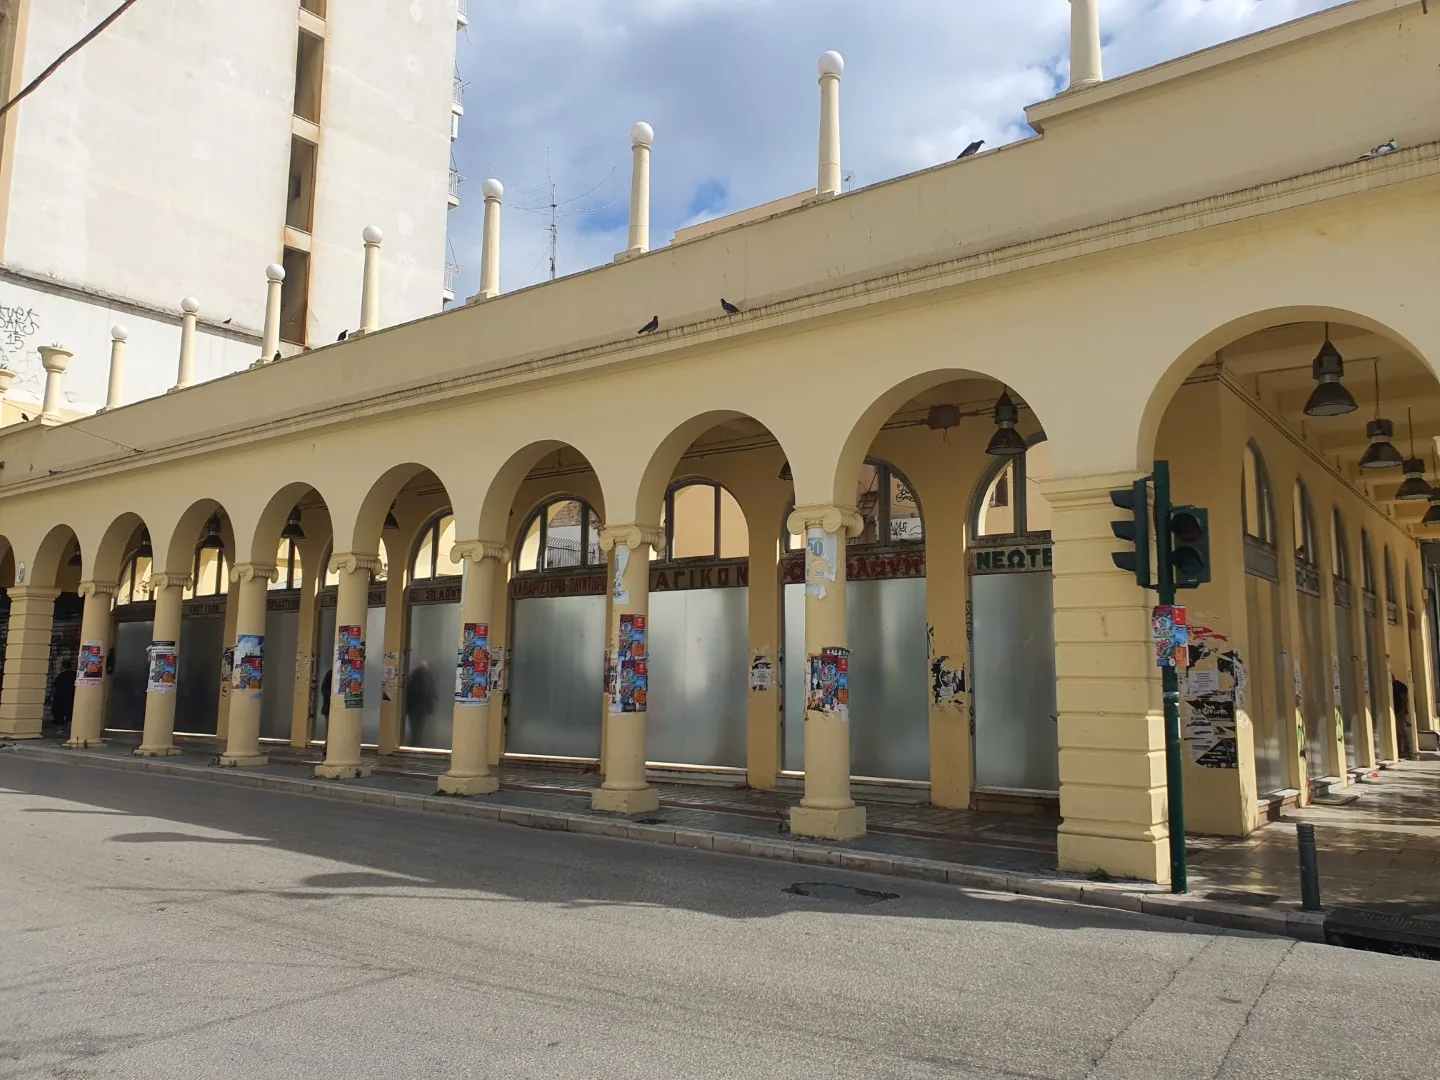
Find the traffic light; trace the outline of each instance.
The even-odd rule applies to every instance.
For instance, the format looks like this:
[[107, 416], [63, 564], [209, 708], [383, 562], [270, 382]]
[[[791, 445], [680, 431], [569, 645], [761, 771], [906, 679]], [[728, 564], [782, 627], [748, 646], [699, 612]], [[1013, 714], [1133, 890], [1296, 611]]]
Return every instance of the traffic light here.
[[1110, 499], [1116, 507], [1130, 512], [1130, 518], [1111, 522], [1114, 536], [1133, 545], [1133, 550], [1112, 553], [1112, 560], [1118, 568], [1132, 572], [1142, 587], [1151, 588], [1149, 506], [1147, 481], [1142, 479], [1134, 482], [1131, 488], [1110, 491]]
[[1168, 529], [1171, 546], [1170, 562], [1175, 589], [1195, 588], [1211, 581], [1211, 569], [1208, 527], [1208, 510], [1193, 506], [1172, 507], [1169, 517]]

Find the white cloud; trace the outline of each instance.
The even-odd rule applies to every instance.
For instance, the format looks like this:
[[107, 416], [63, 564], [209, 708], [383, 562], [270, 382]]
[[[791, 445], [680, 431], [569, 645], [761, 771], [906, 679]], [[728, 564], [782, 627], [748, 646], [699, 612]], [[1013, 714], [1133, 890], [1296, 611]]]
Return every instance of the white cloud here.
[[[485, 0], [471, 4], [471, 24], [460, 45], [460, 74], [471, 83], [456, 156], [466, 183], [463, 205], [451, 213], [451, 241], [463, 269], [457, 294], [474, 292], [478, 275], [482, 179], [494, 175], [507, 185], [501, 284], [507, 291], [548, 277], [546, 154], [560, 204], [559, 272], [570, 273], [608, 261], [625, 246], [629, 175], [629, 125], [641, 118], [656, 127], [652, 169], [652, 245], [658, 246], [686, 224], [795, 193], [814, 185], [817, 100], [814, 59], [831, 47], [847, 57], [842, 100], [843, 165], [858, 187], [950, 159], [975, 137], [992, 147], [1030, 136], [1022, 109], [1064, 87], [1070, 5], [1063, 0], [686, 0]], [[1104, 0], [1105, 74], [1115, 76], [1330, 6], [1338, 0]]]

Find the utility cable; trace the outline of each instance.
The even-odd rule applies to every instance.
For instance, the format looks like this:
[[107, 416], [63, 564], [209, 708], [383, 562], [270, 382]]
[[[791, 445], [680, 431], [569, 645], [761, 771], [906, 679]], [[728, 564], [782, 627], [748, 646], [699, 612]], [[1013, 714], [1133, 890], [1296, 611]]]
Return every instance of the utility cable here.
[[67, 60], [102, 32], [134, 4], [137, 0], [123, 0], [119, 7], [62, 54], [14, 97], [0, 106], [0, 117], [2, 117], [25, 98], [32, 93], [58, 69]]

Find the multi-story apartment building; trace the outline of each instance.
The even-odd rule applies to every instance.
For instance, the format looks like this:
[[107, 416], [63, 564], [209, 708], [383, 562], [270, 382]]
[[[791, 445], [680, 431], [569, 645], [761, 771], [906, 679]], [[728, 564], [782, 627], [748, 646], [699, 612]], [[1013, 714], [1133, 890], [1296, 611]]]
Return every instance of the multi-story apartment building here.
[[[268, 264], [284, 267], [281, 344], [288, 353], [355, 328], [365, 226], [383, 230], [385, 325], [439, 311], [445, 289], [446, 211], [457, 201], [449, 158], [460, 109], [453, 75], [457, 28], [467, 21], [456, 0], [264, 0], [145, 0], [123, 14], [0, 121], [0, 351], [17, 376], [10, 397], [38, 398], [44, 379], [36, 349], [58, 343], [75, 353], [67, 377], [68, 409], [80, 410], [104, 403], [112, 326], [128, 332], [126, 402], [162, 393], [174, 383], [184, 297], [199, 301], [197, 381], [245, 368], [259, 358]], [[0, 0], [0, 93], [6, 101], [114, 9], [119, 0]]]

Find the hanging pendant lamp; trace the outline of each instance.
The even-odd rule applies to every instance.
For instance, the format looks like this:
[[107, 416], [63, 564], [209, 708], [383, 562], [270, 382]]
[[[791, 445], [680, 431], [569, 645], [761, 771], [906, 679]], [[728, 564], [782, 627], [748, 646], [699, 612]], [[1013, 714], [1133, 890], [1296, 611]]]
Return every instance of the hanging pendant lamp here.
[[1371, 443], [1358, 463], [1362, 469], [1379, 469], [1396, 467], [1403, 464], [1403, 457], [1390, 441], [1394, 434], [1394, 427], [1390, 420], [1380, 417], [1380, 394], [1378, 372], [1378, 359], [1375, 363], [1376, 415], [1367, 425], [1366, 433]]
[[153, 558], [154, 553], [150, 535], [147, 528], [142, 527], [139, 545], [136, 552], [137, 556], [143, 558]]
[[223, 550], [224, 544], [221, 535], [221, 524], [217, 513], [212, 514], [205, 526], [205, 535], [200, 542], [199, 548], [205, 550]]
[[1026, 441], [1016, 429], [1019, 417], [1017, 408], [1006, 391], [1002, 393], [994, 408], [994, 419], [996, 430], [986, 447], [986, 453], [993, 456], [1008, 457], [1023, 455], [1027, 449]]
[[385, 518], [382, 527], [384, 531], [398, 531], [399, 525], [394, 513], [394, 501]]
[[301, 512], [298, 505], [293, 508], [288, 517], [280, 536], [282, 540], [299, 541], [306, 538], [301, 521]]
[[[1421, 522], [1422, 525], [1431, 527], [1440, 525], [1440, 487], [1436, 487], [1431, 490], [1428, 509]], [[1435, 466], [1435, 454], [1432, 448], [1432, 470]]]
[[1425, 464], [1423, 460], [1416, 457], [1414, 450], [1413, 419], [1413, 410], [1407, 409], [1410, 439], [1410, 457], [1405, 460], [1402, 466], [1404, 478], [1396, 493], [1395, 498], [1400, 501], [1416, 501], [1429, 498], [1433, 491], [1425, 478]]
[[1341, 382], [1344, 371], [1344, 360], [1330, 340], [1329, 326], [1326, 322], [1324, 342], [1312, 363], [1312, 376], [1317, 384], [1304, 407], [1305, 414], [1314, 417], [1333, 416], [1347, 414], [1356, 410], [1358, 406], [1354, 398]]

